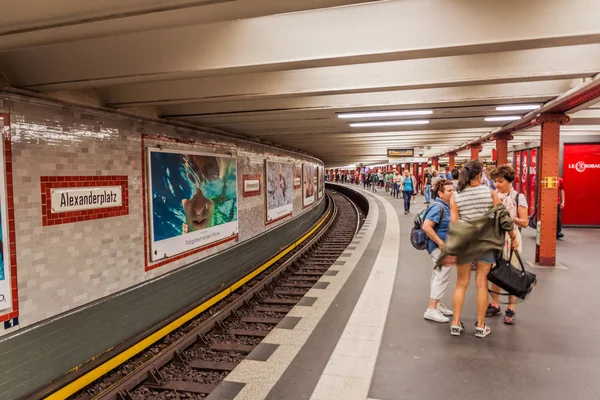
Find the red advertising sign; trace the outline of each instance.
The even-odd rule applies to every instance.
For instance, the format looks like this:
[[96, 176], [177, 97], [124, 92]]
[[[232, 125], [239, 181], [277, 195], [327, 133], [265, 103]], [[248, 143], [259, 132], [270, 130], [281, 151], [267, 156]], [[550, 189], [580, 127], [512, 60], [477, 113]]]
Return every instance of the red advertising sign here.
[[597, 183], [600, 179], [600, 144], [564, 144], [563, 178], [565, 186], [565, 207], [563, 211], [563, 224], [582, 225], [600, 225], [600, 207], [598, 207], [598, 198], [600, 198], [600, 187]]
[[519, 152], [515, 152], [515, 169], [517, 176], [513, 183], [514, 183], [515, 190], [518, 192], [521, 192], [521, 177], [520, 179], [521, 173], [521, 159], [522, 153], [520, 150]]
[[521, 183], [521, 188], [520, 192], [524, 194], [527, 199], [528, 180], [529, 170], [528, 153], [527, 149], [522, 152], [521, 165], [521, 169], [519, 174]]
[[533, 214], [535, 209], [536, 195], [537, 173], [537, 159], [536, 161], [537, 153], [537, 149], [531, 149], [531, 155], [529, 173], [530, 182], [529, 185], [530, 189], [529, 190], [529, 196], [528, 200], [529, 208], [529, 215]]

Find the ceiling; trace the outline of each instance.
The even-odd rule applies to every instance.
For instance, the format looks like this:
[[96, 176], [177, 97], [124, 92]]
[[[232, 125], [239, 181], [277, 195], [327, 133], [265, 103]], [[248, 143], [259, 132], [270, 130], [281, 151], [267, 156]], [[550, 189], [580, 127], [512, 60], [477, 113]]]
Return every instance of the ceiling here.
[[[483, 120], [491, 116], [523, 116], [530, 111], [497, 111], [497, 106], [517, 104], [542, 105], [574, 89], [600, 79], [600, 2], [596, 0], [505, 0], [501, 1], [441, 0], [401, 0], [379, 1], [349, 0], [105, 0], [101, 2], [21, 0], [10, 4], [10, 12], [0, 13], [0, 74], [10, 87], [36, 91], [64, 101], [116, 108], [125, 112], [212, 127], [315, 155], [329, 167], [387, 162], [386, 148], [419, 147], [426, 157], [441, 154], [494, 131], [509, 122]], [[573, 113], [571, 124], [563, 129], [565, 135], [600, 134], [600, 109], [591, 101]], [[432, 113], [422, 116], [339, 119], [339, 113], [386, 110], [426, 110]], [[413, 121], [426, 119], [428, 124], [373, 127], [350, 127], [351, 122]], [[539, 126], [514, 134], [513, 145], [539, 139]], [[495, 143], [486, 141], [481, 156], [489, 156]]]

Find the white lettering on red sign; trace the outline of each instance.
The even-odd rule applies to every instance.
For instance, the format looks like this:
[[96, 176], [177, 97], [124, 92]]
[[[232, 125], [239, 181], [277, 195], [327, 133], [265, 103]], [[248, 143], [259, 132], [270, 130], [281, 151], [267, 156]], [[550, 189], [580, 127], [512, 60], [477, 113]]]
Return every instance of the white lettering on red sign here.
[[579, 172], [581, 173], [585, 171], [587, 169], [600, 169], [600, 164], [587, 164], [582, 161], [580, 161], [575, 164], [569, 164], [568, 167], [570, 169], [575, 169]]

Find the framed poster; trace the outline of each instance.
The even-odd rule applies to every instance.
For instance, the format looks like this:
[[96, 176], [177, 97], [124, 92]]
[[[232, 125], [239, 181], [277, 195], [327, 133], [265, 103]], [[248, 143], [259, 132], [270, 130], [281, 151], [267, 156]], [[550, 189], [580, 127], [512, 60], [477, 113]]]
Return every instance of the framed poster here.
[[320, 199], [323, 197], [324, 193], [325, 173], [324, 167], [319, 165], [318, 170], [318, 189], [317, 194], [318, 192], [318, 198]]
[[[10, 260], [11, 261], [8, 228], [8, 217], [6, 182], [4, 136], [0, 140], [0, 230], [0, 315], [11, 308], [13, 304], [12, 299], [11, 275]], [[0, 118], [0, 132], [2, 132], [4, 127], [2, 120]]]
[[293, 209], [293, 165], [289, 163], [280, 162], [265, 160], [266, 175], [266, 194], [267, 198], [266, 205], [266, 223], [273, 222], [284, 217], [292, 215]]
[[303, 207], [306, 207], [314, 203], [315, 199], [315, 192], [316, 166], [309, 164], [302, 164], [303, 178]]
[[168, 150], [148, 148], [148, 178], [151, 261], [164, 259], [238, 235], [237, 163], [235, 158], [227, 155], [201, 154], [189, 151]]

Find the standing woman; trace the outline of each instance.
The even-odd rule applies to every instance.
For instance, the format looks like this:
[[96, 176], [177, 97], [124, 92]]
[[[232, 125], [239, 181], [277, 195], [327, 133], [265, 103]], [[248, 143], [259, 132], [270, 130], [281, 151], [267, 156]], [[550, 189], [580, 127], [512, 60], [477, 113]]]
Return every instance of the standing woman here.
[[[524, 194], [518, 192], [514, 189], [512, 184], [516, 176], [515, 170], [509, 165], [502, 165], [491, 172], [491, 177], [494, 181], [498, 196], [502, 203], [509, 212], [515, 224], [514, 234], [519, 238], [519, 246], [518, 251], [522, 252], [521, 234], [518, 228], [524, 228], [528, 226], [528, 205]], [[492, 300], [488, 307], [486, 316], [493, 316], [499, 314], [501, 311], [499, 304], [499, 292], [502, 290], [497, 286], [492, 284], [492, 291], [497, 293], [492, 293]], [[509, 303], [505, 312], [504, 323], [513, 325], [516, 321], [515, 304], [515, 296], [509, 296]], [[509, 236], [507, 232], [503, 253], [504, 258], [509, 259], [511, 248]], [[511, 262], [514, 265], [518, 265], [518, 261], [514, 253]]]
[[[460, 220], [467, 221], [477, 220], [487, 214], [492, 207], [501, 203], [497, 193], [486, 186], [481, 184], [483, 168], [483, 164], [478, 160], [473, 160], [466, 163], [460, 174], [457, 191], [450, 201], [451, 222], [455, 222]], [[477, 308], [476, 337], [485, 338], [492, 330], [484, 323], [488, 304], [488, 281], [487, 277], [492, 264], [495, 260], [495, 253], [491, 251], [473, 260], [460, 260], [463, 262], [457, 265], [457, 282], [453, 297], [453, 304], [454, 314], [450, 334], [459, 336], [465, 328], [460, 319], [466, 291], [470, 280], [472, 263], [476, 263]], [[518, 247], [518, 239], [514, 232], [510, 230], [511, 244], [513, 248]], [[452, 259], [447, 261], [452, 264]]]
[[402, 181], [402, 185], [404, 204], [404, 214], [408, 214], [410, 210], [411, 198], [412, 195], [416, 195], [417, 186], [415, 178], [408, 170], [404, 172], [404, 177]]

